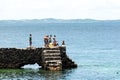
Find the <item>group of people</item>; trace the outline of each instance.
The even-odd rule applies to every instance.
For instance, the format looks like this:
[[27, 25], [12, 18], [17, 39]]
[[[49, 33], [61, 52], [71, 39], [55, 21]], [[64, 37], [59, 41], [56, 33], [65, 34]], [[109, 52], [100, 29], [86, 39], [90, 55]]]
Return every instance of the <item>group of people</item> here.
[[[52, 35], [45, 35], [44, 38], [44, 47], [50, 47], [50, 48], [54, 47], [59, 46], [58, 42], [56, 40], [56, 36], [55, 34], [52, 38]], [[32, 46], [32, 34], [30, 34], [29, 39], [29, 44], [31, 48]], [[65, 44], [64, 40], [63, 42], [62, 40], [62, 46], [66, 45]]]
[[54, 47], [59, 45], [57, 41], [56, 40], [56, 36], [55, 34], [52, 39], [52, 36], [53, 35], [45, 35], [44, 38], [44, 47], [51, 47], [49, 48]]

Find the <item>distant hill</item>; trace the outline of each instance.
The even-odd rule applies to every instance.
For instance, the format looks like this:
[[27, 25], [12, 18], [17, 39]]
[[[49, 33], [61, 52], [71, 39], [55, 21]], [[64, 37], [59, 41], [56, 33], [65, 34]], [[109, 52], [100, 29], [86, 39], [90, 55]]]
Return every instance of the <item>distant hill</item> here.
[[87, 19], [66, 19], [68, 20], [64, 19], [66, 20], [62, 19], [56, 19], [52, 18], [49, 18], [45, 19], [36, 19], [26, 20], [28, 19], [24, 20], [0, 20], [0, 26], [14, 25], [21, 25], [25, 24], [23, 25], [28, 24], [34, 24], [47, 23], [109, 23], [120, 24], [120, 20], [101, 20]]

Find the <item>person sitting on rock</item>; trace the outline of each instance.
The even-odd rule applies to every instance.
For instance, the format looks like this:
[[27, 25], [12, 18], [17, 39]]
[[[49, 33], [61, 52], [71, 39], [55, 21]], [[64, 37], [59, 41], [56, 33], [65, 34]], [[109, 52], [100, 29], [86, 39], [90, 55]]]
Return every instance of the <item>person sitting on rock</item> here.
[[65, 41], [63, 39], [62, 44], [62, 46], [65, 46]]
[[53, 38], [53, 46], [57, 46], [57, 42], [55, 38]]

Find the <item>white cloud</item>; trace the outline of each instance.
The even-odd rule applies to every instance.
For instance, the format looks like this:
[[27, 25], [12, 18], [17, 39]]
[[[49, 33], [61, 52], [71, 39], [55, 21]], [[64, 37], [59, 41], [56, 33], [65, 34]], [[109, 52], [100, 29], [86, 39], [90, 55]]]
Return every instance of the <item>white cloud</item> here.
[[118, 0], [0, 0], [0, 19], [24, 19], [47, 18], [61, 18], [65, 19], [76, 18], [85, 18], [102, 19], [120, 19], [120, 1]]

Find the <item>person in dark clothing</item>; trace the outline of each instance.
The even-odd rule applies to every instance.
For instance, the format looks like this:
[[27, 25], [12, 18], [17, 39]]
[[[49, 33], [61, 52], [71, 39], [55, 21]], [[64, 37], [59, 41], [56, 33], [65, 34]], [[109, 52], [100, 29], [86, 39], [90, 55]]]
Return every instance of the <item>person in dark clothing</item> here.
[[29, 39], [29, 46], [32, 47], [32, 34], [30, 34]]
[[56, 35], [54, 35], [53, 40], [56, 40]]
[[65, 41], [63, 39], [62, 44], [62, 46], [65, 46]]
[[50, 35], [49, 39], [48, 43], [49, 41], [49, 45], [52, 41], [52, 35]]
[[65, 45], [65, 41], [63, 39], [62, 44], [63, 45]]

